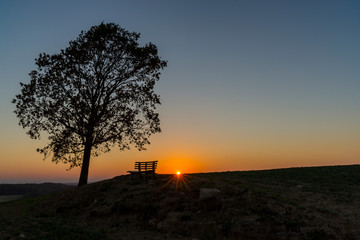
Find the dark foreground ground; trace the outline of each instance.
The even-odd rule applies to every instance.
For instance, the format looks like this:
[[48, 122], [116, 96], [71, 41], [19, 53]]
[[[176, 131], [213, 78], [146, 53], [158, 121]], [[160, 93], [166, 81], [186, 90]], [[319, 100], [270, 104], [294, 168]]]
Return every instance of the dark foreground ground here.
[[56, 183], [44, 183], [40, 184], [0, 184], [0, 202], [8, 200], [6, 198], [10, 199], [17, 196], [18, 199], [23, 198], [40, 197], [38, 196], [48, 195], [57, 192], [62, 191], [72, 187], [69, 185], [62, 184]]
[[168, 175], [159, 175], [155, 180], [151, 180], [146, 183], [141, 181], [131, 181], [129, 176], [123, 176], [77, 188], [71, 188], [51, 196], [0, 203], [0, 239], [77, 239], [190, 239], [242, 239], [246, 240], [257, 239], [302, 239], [307, 240], [360, 239], [360, 165], [349, 166], [298, 168], [262, 171], [210, 173], [185, 175], [179, 178]]

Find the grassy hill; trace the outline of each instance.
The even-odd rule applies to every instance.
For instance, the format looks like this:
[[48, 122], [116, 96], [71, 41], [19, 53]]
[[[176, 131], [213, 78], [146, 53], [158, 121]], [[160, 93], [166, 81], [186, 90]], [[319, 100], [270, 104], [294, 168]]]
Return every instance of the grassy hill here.
[[71, 186], [65, 184], [55, 183], [28, 184], [30, 183], [26, 184], [0, 184], [0, 201], [3, 195], [4, 196], [19, 196], [25, 198], [42, 196], [43, 195], [48, 195], [48, 194], [61, 191], [71, 187]]
[[360, 165], [347, 166], [298, 168], [258, 171], [193, 174], [182, 176], [159, 175], [155, 180], [151, 180], [146, 183], [138, 180], [132, 182], [129, 176], [121, 176], [108, 180], [95, 183], [79, 188], [71, 188], [55, 194], [44, 197], [0, 203], [0, 239], [152, 239], [300, 239], [310, 240], [353, 239], [360, 239]]

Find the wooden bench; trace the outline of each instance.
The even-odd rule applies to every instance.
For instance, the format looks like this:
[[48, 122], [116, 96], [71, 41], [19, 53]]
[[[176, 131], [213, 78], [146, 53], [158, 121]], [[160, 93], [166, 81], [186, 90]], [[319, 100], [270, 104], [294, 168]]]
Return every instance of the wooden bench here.
[[157, 162], [159, 161], [148, 161], [146, 162], [135, 162], [135, 171], [126, 171], [129, 172], [131, 174], [131, 178], [133, 181], [133, 176], [135, 175], [139, 175], [141, 179], [143, 175], [145, 176], [145, 180], [147, 180], [148, 175], [150, 175], [153, 177], [155, 177], [155, 171], [157, 167]]

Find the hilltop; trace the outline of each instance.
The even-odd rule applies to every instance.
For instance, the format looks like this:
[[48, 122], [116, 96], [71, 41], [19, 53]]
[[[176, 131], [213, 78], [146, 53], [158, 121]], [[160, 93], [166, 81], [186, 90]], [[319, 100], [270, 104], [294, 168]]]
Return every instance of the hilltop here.
[[71, 188], [49, 196], [4, 203], [0, 203], [0, 239], [200, 239], [331, 239], [360, 239], [360, 165], [323, 167], [297, 168], [257, 171], [190, 174], [179, 178], [171, 175], [158, 175], [157, 179], [146, 182], [138, 180], [132, 182], [129, 176], [121, 176], [95, 183], [79, 188]]

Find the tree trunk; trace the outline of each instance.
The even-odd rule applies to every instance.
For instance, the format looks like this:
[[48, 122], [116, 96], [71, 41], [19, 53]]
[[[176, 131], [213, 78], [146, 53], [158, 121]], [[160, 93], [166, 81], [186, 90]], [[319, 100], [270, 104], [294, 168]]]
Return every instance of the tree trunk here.
[[85, 147], [84, 152], [83, 159], [80, 176], [78, 186], [79, 187], [87, 184], [88, 178], [89, 166], [91, 154], [92, 143], [87, 143], [89, 142], [85, 143]]

